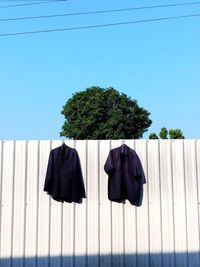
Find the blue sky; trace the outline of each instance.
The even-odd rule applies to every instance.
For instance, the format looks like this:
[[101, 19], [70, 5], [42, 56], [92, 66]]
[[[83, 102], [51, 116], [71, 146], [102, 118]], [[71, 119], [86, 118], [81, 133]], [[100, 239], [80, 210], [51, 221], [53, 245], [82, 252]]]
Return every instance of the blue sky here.
[[[186, 138], [200, 138], [200, 104], [200, 17], [175, 20], [144, 23], [112, 27], [17, 36], [0, 37], [0, 120], [1, 124], [0, 139], [63, 139], [59, 135], [64, 119], [60, 112], [63, 106], [73, 93], [81, 91], [90, 86], [113, 87], [120, 91], [137, 100], [139, 105], [147, 109], [153, 122], [148, 132], [143, 135], [147, 139], [150, 132], [159, 132], [160, 128], [164, 126], [168, 128], [181, 128]], [[200, 13], [200, 4], [190, 6], [101, 14], [26, 21], [0, 22], [0, 34], [5, 33], [81, 26], [129, 21]], [[91, 11], [188, 2], [179, 0], [175, 1], [127, 1], [106, 1], [70, 0], [65, 2], [10, 8], [0, 8], [0, 18], [18, 17]], [[19, 1], [0, 1], [0, 6], [19, 3]], [[35, 2], [31, 1], [21, 1], [20, 3]]]

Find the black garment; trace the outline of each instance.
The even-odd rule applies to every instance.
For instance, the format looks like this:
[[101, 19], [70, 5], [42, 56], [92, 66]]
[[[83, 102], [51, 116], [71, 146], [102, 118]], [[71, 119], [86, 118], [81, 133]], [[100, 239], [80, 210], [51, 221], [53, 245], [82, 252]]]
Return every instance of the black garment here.
[[108, 175], [108, 196], [109, 200], [119, 202], [125, 203], [125, 199], [128, 199], [131, 204], [139, 207], [142, 203], [143, 191], [143, 185], [146, 181], [145, 175], [142, 166], [141, 162], [136, 152], [125, 144], [124, 144], [116, 148], [111, 149], [108, 156], [104, 166], [104, 170]]
[[62, 202], [66, 201], [67, 202], [73, 202], [82, 203], [82, 198], [86, 197], [83, 179], [80, 161], [78, 154], [76, 149], [70, 147], [63, 143], [62, 145], [50, 151], [45, 181], [43, 190], [50, 194], [54, 200]]

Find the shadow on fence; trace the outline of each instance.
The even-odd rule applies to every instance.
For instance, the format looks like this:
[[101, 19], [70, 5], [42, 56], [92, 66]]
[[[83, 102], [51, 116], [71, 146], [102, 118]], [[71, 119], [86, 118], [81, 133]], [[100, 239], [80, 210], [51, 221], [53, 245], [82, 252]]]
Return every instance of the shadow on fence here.
[[200, 267], [200, 252], [186, 252], [184, 253], [162, 253], [140, 254], [115, 254], [113, 255], [109, 254], [97, 255], [76, 255], [70, 256], [62, 255], [41, 257], [43, 256], [23, 257], [18, 257], [0, 258], [0, 267]]

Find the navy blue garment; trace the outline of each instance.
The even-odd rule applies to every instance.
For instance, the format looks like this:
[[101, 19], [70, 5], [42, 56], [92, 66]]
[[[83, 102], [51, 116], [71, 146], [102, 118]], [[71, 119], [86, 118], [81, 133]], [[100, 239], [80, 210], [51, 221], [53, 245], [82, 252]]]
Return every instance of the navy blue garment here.
[[137, 206], [141, 206], [142, 202], [143, 192], [143, 186], [146, 182], [145, 176], [141, 162], [136, 152], [128, 146], [126, 144], [122, 144], [122, 145], [116, 148], [110, 150], [109, 154], [105, 163], [104, 168], [105, 171], [108, 175], [108, 196], [109, 200], [124, 203], [127, 198], [131, 204]]
[[78, 153], [75, 149], [70, 147], [63, 143], [62, 145], [50, 151], [48, 163], [45, 180], [43, 191], [46, 191], [50, 195], [51, 195], [54, 200], [62, 202], [73, 202], [82, 203], [82, 198], [86, 197], [83, 178], [80, 161]]

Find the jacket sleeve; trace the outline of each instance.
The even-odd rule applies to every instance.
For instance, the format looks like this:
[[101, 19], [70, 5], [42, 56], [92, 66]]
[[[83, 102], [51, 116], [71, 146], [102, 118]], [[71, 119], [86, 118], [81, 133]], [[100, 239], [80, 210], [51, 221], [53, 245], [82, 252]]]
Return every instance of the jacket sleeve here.
[[140, 159], [136, 153], [136, 156], [134, 168], [134, 175], [135, 177], [139, 177], [143, 179], [143, 184], [147, 183], [146, 182], [146, 179], [142, 165], [141, 161], [140, 160]]
[[75, 153], [74, 167], [75, 177], [78, 188], [77, 188], [79, 196], [80, 197], [86, 198], [86, 194], [84, 185], [84, 181], [82, 171], [80, 160], [77, 150]]
[[115, 167], [111, 151], [110, 151], [106, 161], [104, 165], [104, 169], [107, 174], [108, 174], [115, 170]]
[[51, 193], [53, 185], [54, 172], [53, 169], [53, 154], [51, 150], [50, 152], [48, 162], [46, 173], [45, 181], [43, 191], [48, 191], [46, 192]]

